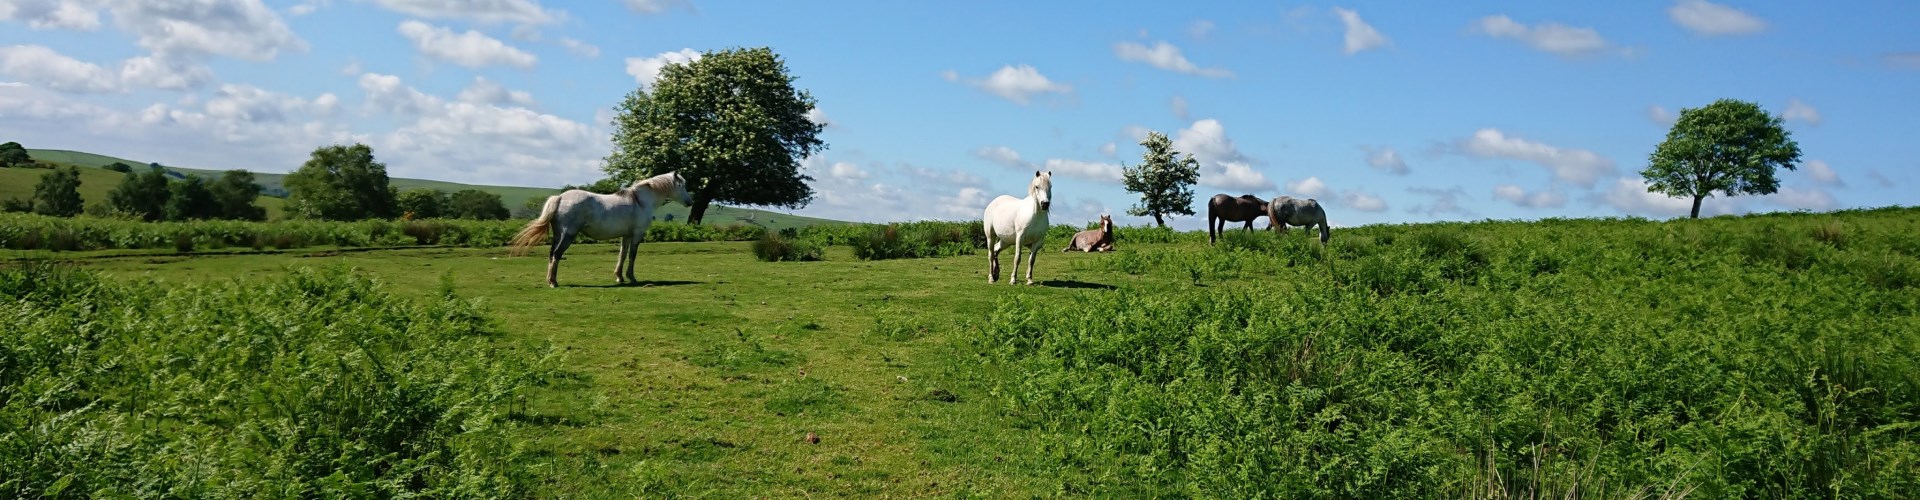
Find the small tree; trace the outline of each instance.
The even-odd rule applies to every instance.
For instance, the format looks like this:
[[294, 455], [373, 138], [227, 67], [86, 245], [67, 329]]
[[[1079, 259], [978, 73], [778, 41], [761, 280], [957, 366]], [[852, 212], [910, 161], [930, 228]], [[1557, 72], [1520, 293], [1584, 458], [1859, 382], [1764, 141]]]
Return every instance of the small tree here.
[[116, 211], [141, 217], [144, 221], [156, 221], [166, 217], [167, 202], [170, 195], [169, 182], [163, 170], [148, 170], [140, 174], [128, 173], [124, 175], [121, 183], [108, 194], [108, 205]]
[[357, 143], [351, 146], [334, 145], [318, 148], [301, 168], [286, 177], [284, 183], [290, 192], [288, 211], [296, 217], [332, 220], [356, 220], [370, 218], [391, 218], [395, 216], [395, 193], [390, 187], [385, 165], [375, 160], [371, 147]]
[[398, 210], [404, 214], [411, 214], [411, 218], [418, 219], [438, 218], [448, 216], [446, 209], [448, 203], [446, 194], [439, 190], [428, 188], [413, 188], [399, 193], [396, 199]]
[[33, 161], [27, 150], [20, 144], [16, 142], [7, 142], [0, 145], [0, 167], [28, 167], [33, 165]]
[[209, 189], [219, 209], [221, 218], [243, 220], [265, 220], [265, 210], [255, 204], [262, 191], [261, 186], [255, 182], [253, 174], [243, 169], [226, 171]]
[[1730, 99], [1722, 99], [1701, 108], [1682, 109], [1666, 140], [1656, 147], [1650, 158], [1650, 165], [1640, 173], [1648, 183], [1648, 191], [1676, 197], [1692, 197], [1691, 218], [1698, 218], [1703, 200], [1717, 191], [1727, 196], [1776, 193], [1779, 187], [1777, 168], [1795, 169], [1801, 155], [1800, 148], [1782, 124], [1782, 118], [1768, 114], [1754, 103]]
[[114, 162], [102, 168], [112, 171], [124, 173], [132, 173], [132, 168], [131, 166], [121, 162]]
[[693, 200], [688, 223], [698, 225], [711, 202], [799, 208], [812, 201], [811, 177], [801, 173], [799, 161], [827, 147], [817, 136], [824, 126], [807, 118], [816, 103], [810, 92], [793, 87], [794, 80], [781, 58], [766, 47], [708, 52], [695, 62], [665, 66], [651, 89], [643, 87], [629, 94], [617, 109], [612, 153], [606, 158], [605, 171], [623, 182], [678, 170], [689, 180], [688, 190]]
[[1123, 168], [1123, 183], [1126, 191], [1141, 194], [1141, 202], [1129, 208], [1127, 214], [1137, 216], [1152, 216], [1158, 226], [1165, 227], [1164, 215], [1194, 215], [1191, 185], [1198, 181], [1199, 164], [1190, 153], [1179, 159], [1179, 152], [1172, 149], [1170, 141], [1166, 135], [1155, 131], [1139, 143], [1145, 148], [1141, 164]]
[[497, 220], [507, 219], [510, 214], [499, 195], [475, 189], [463, 189], [452, 194], [449, 199], [448, 212], [455, 217], [464, 219]]
[[177, 221], [220, 218], [221, 214], [221, 206], [203, 179], [197, 176], [188, 176], [184, 181], [171, 183], [165, 209], [167, 220]]
[[61, 217], [71, 217], [80, 213], [83, 209], [83, 203], [78, 191], [81, 182], [77, 168], [69, 166], [63, 169], [56, 169], [42, 176], [36, 185], [33, 198], [33, 208], [36, 213]]

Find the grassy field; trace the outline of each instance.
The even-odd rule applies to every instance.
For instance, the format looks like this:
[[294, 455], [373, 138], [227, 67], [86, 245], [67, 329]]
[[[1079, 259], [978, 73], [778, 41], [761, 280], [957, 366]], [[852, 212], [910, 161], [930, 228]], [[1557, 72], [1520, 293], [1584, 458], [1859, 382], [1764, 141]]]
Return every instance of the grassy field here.
[[984, 255], [860, 262], [842, 245], [820, 262], [757, 263], [744, 242], [642, 244], [638, 287], [612, 287], [613, 245], [577, 245], [561, 269], [561, 289], [544, 289], [542, 259], [507, 257], [502, 250], [453, 248], [168, 256], [10, 252], [11, 259], [57, 259], [117, 282], [153, 282], [173, 287], [268, 286], [297, 269], [347, 266], [397, 297], [427, 301], [449, 289], [474, 300], [505, 342], [550, 342], [561, 354], [557, 374], [520, 394], [504, 423], [536, 495], [565, 497], [700, 496], [1103, 496], [1304, 497], [1509, 496], [1898, 497], [1920, 486], [1920, 209], [1883, 210], [1684, 221], [1590, 220], [1375, 226], [1336, 231], [1325, 251], [1305, 237], [1233, 234], [1212, 248], [1196, 233], [1122, 232], [1114, 254], [1044, 252], [1032, 287], [986, 284]]
[[[751, 223], [773, 230], [803, 227], [820, 224], [840, 224], [845, 222], [800, 216], [765, 210], [714, 205], [707, 211], [705, 224]], [[421, 188], [435, 189], [450, 193], [465, 189], [475, 189], [499, 195], [508, 209], [520, 209], [528, 198], [549, 196], [558, 192], [558, 188], [476, 185], [422, 179], [392, 178], [389, 185], [398, 190]], [[101, 167], [117, 162], [139, 167], [148, 163], [98, 154], [76, 151], [29, 149], [30, 155], [37, 160], [89, 167]], [[0, 200], [12, 196], [29, 197], [38, 174], [47, 171], [32, 169], [0, 169]], [[104, 199], [105, 193], [118, 184], [120, 174], [102, 170], [82, 168], [82, 196], [90, 203], [97, 199]], [[243, 167], [254, 173], [256, 181], [269, 191], [283, 189], [285, 174], [265, 172], [255, 167]], [[263, 196], [258, 203], [268, 210], [269, 219], [278, 220], [283, 212], [284, 199]], [[185, 174], [214, 178], [225, 171], [163, 165], [168, 169]], [[671, 215], [676, 220], [685, 220], [689, 213], [688, 207], [675, 204], [662, 205], [659, 215]], [[290, 171], [299, 166], [284, 167]]]

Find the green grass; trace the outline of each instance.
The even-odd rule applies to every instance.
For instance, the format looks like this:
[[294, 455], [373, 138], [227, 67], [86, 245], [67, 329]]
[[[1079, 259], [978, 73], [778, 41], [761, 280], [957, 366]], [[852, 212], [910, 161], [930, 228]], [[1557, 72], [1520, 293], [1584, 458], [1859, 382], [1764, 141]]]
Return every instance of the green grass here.
[[[703, 222], [709, 225], [747, 223], [775, 230], [826, 224], [846, 224], [841, 221], [800, 216], [759, 209], [713, 205], [709, 207]], [[509, 209], [520, 209], [528, 198], [549, 196], [558, 192], [558, 188], [476, 185], [422, 179], [392, 178], [388, 183], [395, 189], [431, 188], [450, 193], [464, 189], [476, 189], [498, 195]], [[30, 156], [38, 161], [57, 162], [85, 167], [102, 167], [118, 162], [142, 168], [148, 163], [92, 153], [63, 150], [28, 149]], [[104, 200], [106, 192], [117, 186], [120, 174], [102, 170], [83, 169], [81, 196], [90, 203], [97, 199]], [[31, 196], [33, 182], [37, 181], [37, 174], [12, 173], [8, 170], [46, 172], [32, 169], [0, 169], [0, 200], [24, 188], [25, 196]], [[294, 170], [299, 165], [290, 165], [280, 168], [270, 168], [242, 166], [253, 173], [258, 184], [269, 190], [284, 189], [283, 182], [286, 174], [268, 172], [262, 170]], [[269, 219], [279, 220], [284, 208], [284, 199], [263, 196], [258, 203], [268, 210]], [[172, 171], [211, 178], [222, 175], [225, 169], [204, 169], [162, 165]], [[675, 220], [684, 221], [690, 212], [689, 208], [676, 203], [663, 205], [657, 213], [662, 216], [672, 215]], [[114, 175], [110, 179], [100, 176], [102, 172]], [[106, 182], [93, 182], [102, 179]]]
[[270, 283], [293, 268], [350, 266], [406, 297], [428, 300], [447, 288], [481, 302], [505, 342], [551, 342], [564, 356], [554, 382], [523, 391], [512, 440], [525, 450], [539, 496], [1099, 496], [1304, 497], [1629, 495], [1898, 497], [1920, 484], [1920, 236], [1920, 209], [1884, 209], [1826, 214], [1764, 215], [1694, 221], [1566, 220], [1374, 226], [1337, 231], [1325, 249], [1298, 232], [1287, 238], [1233, 232], [1215, 248], [1195, 234], [1123, 229], [1116, 254], [1042, 252], [1034, 287], [985, 284], [986, 255], [864, 261], [837, 245], [820, 262], [757, 262], [747, 242], [640, 244], [638, 287], [612, 287], [612, 245], [577, 246], [562, 265], [559, 290], [543, 288], [544, 259], [506, 257], [502, 250], [449, 248], [192, 256], [2, 253], [17, 258], [58, 258], [118, 281], [175, 284]]
[[[125, 174], [108, 170], [86, 163], [75, 163], [62, 160], [42, 160], [39, 155], [44, 151], [35, 149], [32, 154], [37, 161], [54, 161], [63, 167], [71, 165], [79, 167], [81, 182], [78, 190], [85, 204], [105, 203], [109, 193], [123, 181]], [[34, 188], [41, 176], [52, 171], [51, 169], [31, 168], [0, 168], [0, 200], [15, 198], [24, 200], [32, 197]], [[286, 200], [262, 195], [254, 202], [265, 210], [269, 220], [282, 218]], [[218, 176], [223, 172], [212, 172], [207, 175]]]

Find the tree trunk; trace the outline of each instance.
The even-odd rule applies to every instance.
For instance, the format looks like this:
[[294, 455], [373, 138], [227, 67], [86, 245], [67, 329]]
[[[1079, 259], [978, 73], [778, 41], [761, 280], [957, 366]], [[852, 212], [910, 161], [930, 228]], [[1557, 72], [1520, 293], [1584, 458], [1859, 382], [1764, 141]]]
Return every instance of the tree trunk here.
[[1162, 214], [1155, 212], [1153, 215], [1158, 226], [1159, 227], [1164, 228], [1165, 224], [1162, 217]]
[[704, 215], [711, 202], [709, 198], [696, 196], [692, 207], [690, 207], [690, 212], [687, 220], [687, 224], [692, 225], [701, 225]]
[[1700, 195], [1694, 195], [1691, 213], [1691, 218], [1696, 219], [1699, 217], [1701, 207], [1704, 196]]

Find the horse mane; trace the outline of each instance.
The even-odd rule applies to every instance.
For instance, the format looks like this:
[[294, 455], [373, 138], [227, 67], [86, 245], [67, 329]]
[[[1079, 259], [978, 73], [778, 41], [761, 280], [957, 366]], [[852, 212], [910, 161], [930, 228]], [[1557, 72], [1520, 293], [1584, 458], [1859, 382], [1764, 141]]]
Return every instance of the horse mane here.
[[670, 172], [638, 180], [616, 193], [629, 198], [636, 198], [638, 189], [644, 188], [664, 198], [670, 193], [671, 181], [674, 173]]

